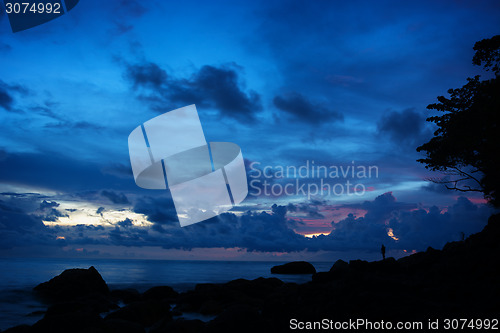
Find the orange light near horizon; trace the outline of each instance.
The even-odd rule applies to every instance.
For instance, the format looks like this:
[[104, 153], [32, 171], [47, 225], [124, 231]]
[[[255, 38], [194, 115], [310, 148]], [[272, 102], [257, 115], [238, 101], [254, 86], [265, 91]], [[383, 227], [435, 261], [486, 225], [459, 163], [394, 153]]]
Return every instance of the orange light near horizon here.
[[318, 237], [316, 236], [324, 235], [326, 236], [330, 234], [331, 233], [323, 233], [319, 232], [321, 233], [315, 233], [305, 234], [301, 234], [304, 236], [308, 238], [313, 238], [314, 236]]
[[65, 237], [63, 236], [58, 236], [57, 235], [56, 240], [65, 240]]
[[393, 230], [392, 228], [388, 228], [387, 233], [387, 235], [396, 241], [400, 240], [399, 239], [399, 238], [394, 235]]
[[480, 204], [486, 204], [489, 202], [486, 199], [482, 198], [468, 198], [468, 200], [477, 205]]

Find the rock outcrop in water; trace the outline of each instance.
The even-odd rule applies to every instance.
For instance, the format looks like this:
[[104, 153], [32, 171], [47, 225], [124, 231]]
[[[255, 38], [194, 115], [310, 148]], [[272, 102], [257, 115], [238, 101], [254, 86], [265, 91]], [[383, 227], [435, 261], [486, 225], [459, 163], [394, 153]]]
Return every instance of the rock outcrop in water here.
[[109, 294], [109, 290], [107, 285], [97, 270], [92, 266], [88, 269], [70, 269], [66, 270], [59, 275], [46, 282], [40, 284], [33, 289], [39, 294], [39, 295], [52, 301], [62, 301], [73, 300], [78, 297], [88, 296], [92, 294], [105, 296]]
[[[329, 272], [321, 272], [314, 274], [311, 282], [303, 284], [285, 283], [276, 278], [259, 278], [251, 281], [240, 279], [223, 284], [198, 284], [193, 290], [179, 294], [169, 287], [155, 287], [141, 294], [133, 290], [115, 290], [109, 293], [99, 280], [94, 269], [87, 273], [70, 270], [37, 288], [58, 301], [51, 304], [42, 319], [33, 326], [24, 325], [4, 331], [11, 333], [65, 332], [97, 333], [116, 332], [125, 333], [200, 332], [289, 332], [291, 318], [300, 321], [320, 321], [326, 318], [337, 321], [361, 319], [377, 321], [423, 321], [425, 331], [427, 321], [442, 318], [497, 319], [500, 310], [500, 214], [491, 217], [485, 229], [463, 241], [449, 243], [441, 250], [432, 249], [396, 260], [392, 258], [374, 262], [355, 260], [348, 263], [340, 260], [334, 263]], [[74, 281], [95, 296], [87, 297], [67, 286], [73, 282]], [[187, 313], [197, 313], [208, 321], [182, 318]], [[88, 285], [81, 278], [89, 273], [94, 281]], [[123, 300], [127, 305], [120, 308], [115, 304]]]
[[271, 268], [271, 273], [276, 274], [312, 274], [316, 273], [316, 271], [315, 267], [311, 264], [307, 262], [303, 261], [294, 261], [296, 262], [292, 262], [281, 265], [275, 266]]

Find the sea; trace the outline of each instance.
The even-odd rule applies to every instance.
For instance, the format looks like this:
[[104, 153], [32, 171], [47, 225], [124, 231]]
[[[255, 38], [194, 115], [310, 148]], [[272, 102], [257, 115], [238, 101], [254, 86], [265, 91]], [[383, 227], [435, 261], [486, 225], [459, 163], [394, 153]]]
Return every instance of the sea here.
[[[240, 278], [251, 280], [260, 277], [277, 277], [286, 282], [304, 283], [312, 280], [310, 275], [276, 275], [269, 273], [272, 267], [286, 262], [246, 261], [191, 261], [120, 259], [113, 260], [107, 259], [54, 259], [0, 258], [0, 330], [22, 324], [33, 324], [43, 317], [46, 305], [36, 298], [32, 290], [38, 284], [49, 280], [66, 269], [73, 268], [88, 268], [92, 265], [98, 270], [110, 289], [135, 288], [141, 293], [154, 286], [167, 285], [172, 287], [179, 292], [190, 290], [198, 283], [223, 283]], [[317, 271], [328, 271], [333, 262], [311, 262], [315, 267]]]

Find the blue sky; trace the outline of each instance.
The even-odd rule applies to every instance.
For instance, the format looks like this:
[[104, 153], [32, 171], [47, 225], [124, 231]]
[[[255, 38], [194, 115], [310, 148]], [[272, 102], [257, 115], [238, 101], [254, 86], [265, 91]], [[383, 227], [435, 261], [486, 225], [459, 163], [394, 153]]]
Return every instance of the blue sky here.
[[[468, 234], [481, 230], [491, 211], [478, 196], [461, 197], [424, 179], [438, 176], [428, 172], [415, 160], [421, 157], [414, 149], [432, 136], [433, 129], [424, 119], [432, 114], [425, 107], [449, 89], [462, 86], [468, 77], [478, 74], [488, 76], [471, 63], [474, 42], [498, 34], [500, 5], [494, 1], [397, 2], [279, 1], [229, 2], [98, 1], [82, 0], [73, 10], [52, 22], [13, 34], [6, 15], [0, 15], [0, 166], [0, 239], [0, 256], [79, 256], [184, 259], [292, 259], [325, 260], [376, 256], [382, 242], [395, 257], [460, 238], [460, 231]], [[350, 180], [364, 185], [363, 195], [250, 195], [238, 208], [215, 219], [185, 228], [179, 227], [168, 192], [142, 190], [135, 185], [130, 168], [126, 137], [138, 125], [164, 112], [196, 103], [207, 141], [230, 141], [241, 146], [251, 181], [250, 164], [276, 172], [278, 167], [298, 167], [313, 162], [325, 166], [377, 166], [377, 177]], [[270, 177], [269, 184], [285, 184], [296, 179]], [[319, 179], [299, 179], [305, 184], [317, 183]], [[347, 179], [327, 179], [332, 186]]]

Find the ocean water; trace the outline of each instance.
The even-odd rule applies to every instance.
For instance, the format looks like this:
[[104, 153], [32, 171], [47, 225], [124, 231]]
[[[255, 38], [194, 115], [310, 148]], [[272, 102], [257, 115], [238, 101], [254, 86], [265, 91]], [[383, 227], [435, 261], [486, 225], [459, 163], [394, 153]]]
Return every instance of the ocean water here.
[[[153, 286], [168, 285], [180, 292], [190, 290], [198, 283], [221, 283], [240, 278], [252, 280], [261, 277], [277, 277], [286, 282], [304, 283], [311, 280], [311, 275], [274, 275], [270, 273], [271, 267], [285, 262], [215, 261], [174, 261], [152, 260], [120, 260], [98, 259], [10, 259], [0, 259], [0, 330], [21, 324], [33, 324], [43, 316], [40, 312], [45, 310], [46, 306], [34, 297], [32, 290], [38, 284], [46, 281], [59, 274], [66, 269], [73, 268], [86, 268], [93, 266], [99, 271], [103, 278], [111, 289], [128, 288], [135, 288], [142, 292]], [[312, 262], [317, 271], [327, 271], [332, 266], [332, 262]]]

